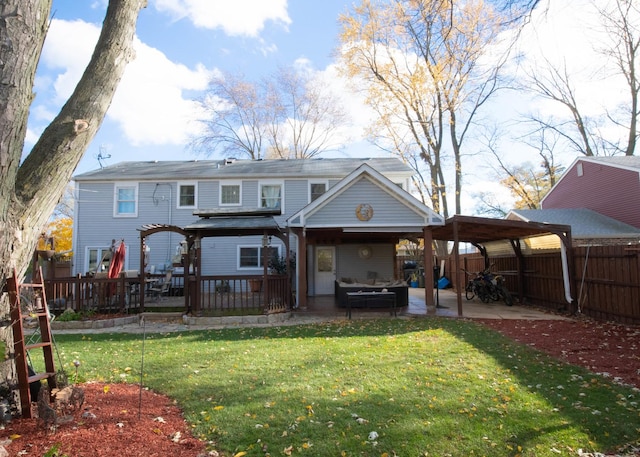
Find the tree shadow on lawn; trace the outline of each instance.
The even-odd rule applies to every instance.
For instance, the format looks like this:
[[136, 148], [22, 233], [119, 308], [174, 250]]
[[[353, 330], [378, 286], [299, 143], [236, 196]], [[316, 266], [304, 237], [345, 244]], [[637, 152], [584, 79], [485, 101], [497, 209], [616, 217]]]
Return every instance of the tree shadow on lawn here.
[[[314, 405], [316, 418], [321, 411], [327, 411], [325, 421], [340, 421], [341, 427], [356, 428], [350, 413], [359, 414], [358, 410], [377, 411], [377, 417], [366, 418], [370, 424], [378, 424], [393, 443], [401, 442], [405, 434], [421, 434], [446, 441], [481, 440], [478, 450], [491, 445], [492, 436], [497, 435], [498, 446], [529, 447], [539, 446], [546, 433], [574, 433], [578, 430], [587, 437], [585, 447], [590, 444], [598, 450], [611, 450], [639, 439], [640, 422], [637, 403], [638, 391], [612, 382], [582, 368], [566, 364], [524, 345], [514, 342], [494, 331], [470, 321], [430, 317], [417, 319], [381, 319], [341, 321], [318, 324], [259, 328], [241, 328], [146, 335], [146, 340], [159, 343], [165, 353], [176, 352], [170, 357], [163, 358], [161, 353], [149, 358], [147, 373], [161, 389], [186, 404], [192, 399], [196, 408], [200, 400], [211, 396], [224, 400], [227, 411], [237, 408], [260, 410], [273, 394], [272, 387], [261, 384], [260, 374], [249, 366], [243, 367], [234, 375], [216, 370], [215, 360], [203, 362], [203, 367], [196, 367], [203, 382], [199, 385], [183, 385], [181, 379], [162, 379], [180, 359], [180, 345], [205, 342], [228, 343], [239, 341], [270, 340], [289, 345], [300, 339], [310, 338], [329, 339], [401, 336], [424, 331], [421, 355], [426, 361], [430, 358], [429, 348], [436, 348], [439, 340], [434, 334], [444, 332], [499, 364], [502, 377], [514, 379], [515, 393], [497, 392], [491, 387], [477, 391], [475, 401], [471, 393], [459, 392], [467, 401], [429, 402], [433, 392], [447, 387], [446, 380], [430, 379], [431, 387], [422, 387], [424, 395], [415, 399], [422, 411], [415, 412], [416, 405], [399, 404], [389, 400], [393, 393], [374, 393], [357, 399], [348, 394], [351, 403], [336, 411], [336, 401], [328, 400], [325, 394], [304, 393], [306, 403]], [[143, 340], [143, 334], [91, 334], [91, 342], [116, 342], [132, 348]], [[300, 366], [315, 370], [324, 363], [315, 355], [300, 353]], [[59, 335], [60, 342], [79, 343], [88, 337], [80, 335]], [[464, 373], [464, 364], [474, 364], [474, 360], [459, 360], [454, 354], [452, 359], [446, 359], [453, 369], [456, 363]], [[261, 432], [248, 429], [242, 441], [255, 439]], [[269, 364], [269, 360], [257, 354], [251, 360], [258, 364]], [[536, 398], [537, 405], [524, 405], [518, 402]], [[281, 380], [286, 387], [290, 374], [284, 370]], [[516, 394], [521, 391], [522, 398], [511, 401], [504, 398]], [[255, 428], [255, 420], [250, 417], [246, 427]], [[203, 360], [217, 356], [203, 353]], [[473, 408], [480, 408], [485, 416], [475, 412]], [[407, 415], [407, 408], [412, 408], [415, 414]], [[407, 388], [419, 388], [407, 382]], [[389, 365], [398, 362], [390, 358]], [[275, 430], [282, 432], [274, 422]]]
[[[518, 343], [478, 323], [469, 321], [468, 325], [446, 325], [448, 331], [459, 339], [472, 345], [479, 351], [491, 357], [513, 376], [521, 387], [545, 399], [554, 412], [563, 417], [566, 424], [573, 424], [581, 428], [593, 443], [594, 447], [601, 450], [614, 450], [626, 445], [639, 443], [640, 437], [640, 418], [638, 404], [640, 400], [640, 391], [632, 386], [624, 386], [582, 367], [569, 364], [524, 344]], [[519, 439], [535, 439], [543, 429], [521, 430]]]

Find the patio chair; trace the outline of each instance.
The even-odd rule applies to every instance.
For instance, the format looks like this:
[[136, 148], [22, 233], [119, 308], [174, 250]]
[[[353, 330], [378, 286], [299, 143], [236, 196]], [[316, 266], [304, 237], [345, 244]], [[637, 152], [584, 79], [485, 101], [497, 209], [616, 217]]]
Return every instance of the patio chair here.
[[168, 296], [172, 283], [172, 271], [168, 270], [165, 275], [165, 278], [161, 281], [151, 286], [149, 289], [156, 301], [158, 301], [164, 296]]

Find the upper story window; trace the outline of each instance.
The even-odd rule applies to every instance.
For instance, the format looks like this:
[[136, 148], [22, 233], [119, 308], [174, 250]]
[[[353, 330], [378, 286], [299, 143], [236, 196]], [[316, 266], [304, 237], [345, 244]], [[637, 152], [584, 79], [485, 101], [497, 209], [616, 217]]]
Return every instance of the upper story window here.
[[328, 186], [326, 182], [309, 182], [309, 202], [313, 202], [327, 191]]
[[241, 192], [242, 188], [240, 182], [221, 182], [219, 196], [220, 194], [220, 206], [237, 206], [241, 205], [242, 198], [241, 197]]
[[178, 208], [195, 208], [197, 200], [197, 184], [194, 182], [179, 182], [178, 185]]
[[125, 183], [116, 183], [114, 189], [114, 217], [137, 217], [137, 208], [138, 186], [137, 184]]
[[259, 204], [260, 208], [273, 209], [280, 209], [282, 214], [284, 211], [283, 183], [261, 183], [259, 187], [260, 189], [260, 200]]

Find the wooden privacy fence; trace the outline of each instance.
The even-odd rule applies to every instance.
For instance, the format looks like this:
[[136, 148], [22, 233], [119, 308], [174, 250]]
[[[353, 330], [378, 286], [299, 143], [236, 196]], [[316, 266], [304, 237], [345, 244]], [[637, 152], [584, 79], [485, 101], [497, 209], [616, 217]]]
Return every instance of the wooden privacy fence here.
[[[640, 245], [617, 245], [613, 246], [586, 246], [573, 248], [574, 262], [573, 274], [574, 286], [573, 304], [568, 303], [565, 296], [560, 252], [524, 255], [522, 268], [524, 272], [522, 283], [518, 279], [517, 257], [513, 256], [504, 256], [490, 257], [493, 272], [501, 274], [505, 277], [507, 287], [515, 297], [519, 297], [523, 304], [529, 304], [555, 311], [577, 311], [582, 314], [601, 320], [615, 321], [630, 324], [640, 324]], [[461, 266], [456, 268], [451, 257], [448, 263], [452, 274], [454, 287], [466, 284], [463, 268], [470, 272], [481, 271], [484, 267], [484, 259], [478, 253], [461, 255]]]

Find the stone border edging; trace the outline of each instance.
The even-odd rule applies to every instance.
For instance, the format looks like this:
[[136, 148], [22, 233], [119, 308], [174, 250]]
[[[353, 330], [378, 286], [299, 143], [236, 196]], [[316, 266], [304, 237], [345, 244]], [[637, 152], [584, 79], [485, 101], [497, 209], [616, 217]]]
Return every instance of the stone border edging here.
[[54, 330], [83, 329], [87, 329], [110, 328], [128, 324], [137, 323], [140, 318], [136, 315], [134, 316], [120, 317], [116, 318], [96, 320], [72, 321], [53, 321], [51, 324], [51, 329]]
[[140, 316], [144, 316], [147, 322], [164, 322], [169, 321], [182, 323], [187, 326], [216, 326], [239, 325], [261, 325], [285, 322], [291, 318], [292, 314], [288, 312], [275, 314], [238, 316], [209, 317], [177, 316], [171, 314], [153, 313], [114, 318], [110, 319], [77, 321], [55, 321], [51, 323], [51, 330], [86, 330], [112, 328], [132, 324], [140, 324]]

